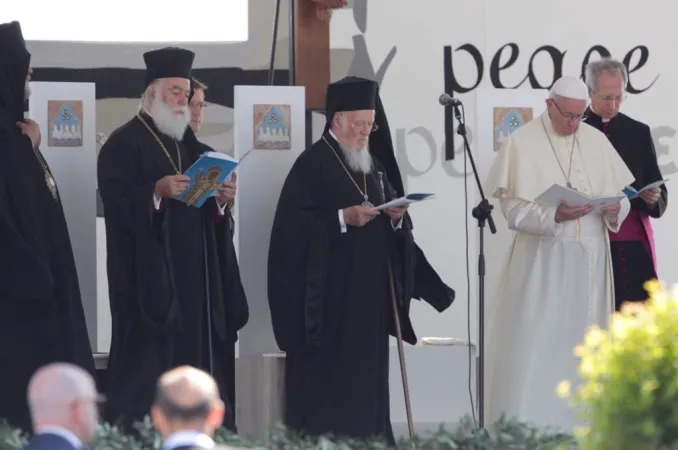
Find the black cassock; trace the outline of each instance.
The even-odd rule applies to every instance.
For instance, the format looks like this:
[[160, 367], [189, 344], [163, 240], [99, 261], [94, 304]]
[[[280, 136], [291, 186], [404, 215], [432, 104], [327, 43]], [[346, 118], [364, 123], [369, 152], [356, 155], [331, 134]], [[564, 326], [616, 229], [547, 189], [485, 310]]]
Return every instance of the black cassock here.
[[[172, 199], [163, 198], [160, 210], [156, 211], [153, 199], [156, 180], [176, 173], [167, 155], [140, 119], [145, 121], [162, 141], [175, 165], [185, 172], [204, 149], [189, 129], [179, 146], [181, 165], [177, 159], [177, 141], [159, 132], [147, 114], [134, 118], [112, 133], [100, 151], [98, 162], [98, 181], [106, 221], [108, 281], [112, 320], [112, 338], [109, 362], [107, 419], [127, 424], [148, 414], [154, 396], [157, 379], [165, 371], [181, 365], [190, 365], [210, 372], [209, 344], [212, 344], [214, 377], [227, 404], [234, 389], [234, 348], [238, 332], [248, 321], [248, 306], [241, 282], [233, 241], [233, 222], [229, 213], [219, 217], [216, 201], [212, 197], [199, 209]], [[233, 409], [224, 421], [226, 426], [235, 430]], [[213, 332], [208, 334], [208, 318]], [[207, 308], [207, 298], [212, 308]]]
[[38, 149], [33, 150], [30, 139], [22, 135], [8, 113], [0, 107], [0, 360], [0, 419], [4, 418], [27, 431], [32, 428], [26, 399], [28, 382], [33, 373], [41, 366], [54, 361], [75, 363], [95, 376], [94, 363], [87, 331], [75, 263], [65, 216], [58, 191], [55, 198], [46, 183], [44, 166], [50, 170]]
[[[413, 345], [417, 340], [409, 318], [410, 298], [423, 298], [439, 311], [446, 309], [454, 300], [454, 291], [445, 285], [428, 263], [414, 242], [409, 215], [405, 214], [400, 231], [394, 231], [389, 218], [383, 214], [361, 228], [348, 227], [345, 233], [341, 232], [338, 209], [360, 204], [365, 200], [355, 184], [364, 190], [362, 174], [350, 172], [336, 141], [326, 132], [324, 138], [335, 148], [336, 154], [322, 138], [299, 156], [285, 181], [276, 211], [269, 250], [268, 295], [275, 337], [280, 348], [286, 352], [286, 392], [285, 423], [291, 428], [313, 435], [329, 434], [359, 438], [378, 437], [393, 441], [389, 404], [389, 335], [395, 335], [388, 270], [390, 261], [395, 279], [403, 339]], [[394, 194], [382, 166], [375, 160], [376, 170], [365, 177], [370, 201], [376, 205], [393, 198]], [[383, 173], [385, 199], [380, 185], [379, 172]], [[350, 177], [338, 159], [338, 155], [350, 173]]]
[[[645, 230], [645, 241], [611, 241], [611, 250], [615, 287], [615, 304], [618, 311], [624, 301], [644, 301], [648, 295], [643, 286], [645, 281], [658, 278], [652, 252], [653, 244], [646, 228], [650, 226], [649, 219], [642, 221], [642, 217], [660, 218], [666, 210], [668, 199], [667, 186], [662, 184], [659, 201], [649, 206], [641, 197], [631, 200], [631, 211], [639, 213], [627, 217], [626, 221], [633, 220], [638, 221], [637, 227]], [[663, 179], [659, 167], [650, 129], [647, 125], [633, 119], [626, 115], [619, 113], [606, 123], [589, 108], [586, 113], [588, 124], [604, 132], [635, 178], [632, 186], [638, 190], [651, 183]]]

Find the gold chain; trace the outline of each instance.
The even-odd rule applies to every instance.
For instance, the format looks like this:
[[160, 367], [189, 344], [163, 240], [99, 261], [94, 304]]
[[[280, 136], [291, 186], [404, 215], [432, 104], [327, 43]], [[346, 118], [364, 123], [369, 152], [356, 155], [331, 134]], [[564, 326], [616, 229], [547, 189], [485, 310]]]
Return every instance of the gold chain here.
[[178, 175], [182, 175], [182, 168], [180, 151], [176, 139], [174, 142], [176, 147], [178, 167], [174, 162], [168, 151], [160, 139], [157, 135], [141, 116], [137, 113], [136, 117], [143, 123], [148, 130], [154, 137], [166, 155], [173, 167], [175, 171]]
[[348, 170], [336, 151], [332, 145], [328, 142], [324, 136], [322, 138], [323, 140], [333, 152], [339, 162], [355, 186], [364, 198], [364, 203], [369, 203], [367, 192], [366, 177], [365, 173], [363, 171], [364, 190], [365, 191], [361, 190], [359, 186], [353, 177]]
[[43, 170], [45, 182], [53, 197], [56, 201], [58, 199], [58, 195], [56, 182], [51, 172], [47, 166], [46, 161], [43, 160], [37, 147], [32, 145], [33, 152], [41, 166]]

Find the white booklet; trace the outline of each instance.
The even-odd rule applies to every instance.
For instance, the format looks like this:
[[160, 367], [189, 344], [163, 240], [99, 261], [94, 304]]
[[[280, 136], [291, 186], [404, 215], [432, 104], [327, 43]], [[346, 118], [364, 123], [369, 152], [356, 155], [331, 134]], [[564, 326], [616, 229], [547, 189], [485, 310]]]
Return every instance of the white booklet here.
[[599, 213], [601, 209], [606, 206], [618, 203], [625, 198], [628, 198], [624, 194], [602, 197], [591, 197], [574, 189], [556, 184], [555, 183], [534, 200], [538, 205], [557, 207], [560, 203], [564, 201], [570, 206], [577, 206], [592, 205], [594, 208], [592, 212]]
[[670, 179], [666, 179], [660, 180], [649, 184], [645, 186], [639, 190], [637, 190], [631, 186], [627, 186], [624, 190], [624, 192], [630, 200], [634, 199], [640, 195], [643, 192], [649, 189], [661, 187], [665, 183]]
[[425, 200], [433, 198], [436, 194], [428, 193], [412, 193], [400, 198], [391, 201], [378, 206], [373, 209], [380, 211], [388, 209], [394, 207], [404, 206], [412, 203], [416, 203]]

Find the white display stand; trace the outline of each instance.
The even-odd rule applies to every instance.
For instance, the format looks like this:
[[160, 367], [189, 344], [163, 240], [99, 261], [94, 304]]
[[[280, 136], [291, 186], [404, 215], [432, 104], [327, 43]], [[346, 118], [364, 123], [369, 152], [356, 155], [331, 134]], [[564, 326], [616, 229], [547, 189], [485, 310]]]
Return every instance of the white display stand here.
[[[477, 407], [476, 363], [477, 351], [475, 343], [456, 338], [456, 342], [439, 345], [405, 345], [404, 350], [415, 433], [421, 436], [436, 432], [442, 424], [448, 430], [456, 429], [463, 417], [472, 415], [471, 394], [473, 398], [473, 405]], [[397, 347], [390, 346], [389, 360], [390, 416], [396, 439], [408, 437], [407, 420], [401, 372]], [[469, 386], [469, 372], [471, 379]]]
[[[250, 314], [249, 322], [239, 334], [238, 356], [258, 356], [279, 351], [272, 329], [267, 294], [267, 273], [268, 251], [272, 225], [280, 191], [290, 169], [299, 155], [305, 148], [305, 88], [292, 86], [234, 86], [234, 157], [238, 159], [254, 147], [252, 152], [237, 170], [238, 191], [235, 203], [235, 214], [236, 228], [235, 237], [242, 282], [248, 299]], [[260, 115], [267, 114], [272, 119], [266, 127], [255, 128], [255, 109]], [[272, 110], [266, 106], [276, 105]], [[271, 147], [263, 149], [256, 147]]]
[[41, 132], [41, 150], [55, 177], [61, 196], [73, 250], [89, 337], [93, 350], [97, 351], [98, 323], [97, 284], [96, 198], [96, 126], [95, 83], [32, 82], [28, 116], [39, 124]]

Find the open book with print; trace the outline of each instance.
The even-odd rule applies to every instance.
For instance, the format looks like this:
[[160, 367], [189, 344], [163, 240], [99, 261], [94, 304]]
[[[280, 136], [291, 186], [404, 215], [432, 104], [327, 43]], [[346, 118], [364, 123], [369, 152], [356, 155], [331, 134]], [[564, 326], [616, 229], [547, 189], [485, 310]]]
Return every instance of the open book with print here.
[[622, 194], [610, 196], [592, 197], [573, 189], [558, 184], [554, 184], [533, 201], [539, 205], [546, 206], [557, 207], [560, 203], [564, 201], [570, 206], [577, 206], [592, 205], [594, 208], [592, 212], [596, 213], [606, 206], [616, 204], [626, 198], [626, 195]]
[[669, 179], [663, 179], [649, 184], [645, 186], [639, 190], [637, 190], [631, 186], [626, 187], [623, 192], [624, 192], [630, 201], [640, 196], [641, 193], [650, 189], [657, 188], [663, 185]]
[[201, 207], [208, 198], [212, 196], [219, 185], [229, 178], [238, 166], [249, 154], [251, 151], [250, 149], [239, 161], [226, 154], [217, 152], [207, 152], [201, 155], [198, 159], [184, 174], [190, 178], [189, 185], [183, 193], [178, 195], [173, 198], [195, 207]]
[[425, 200], [433, 198], [436, 194], [428, 193], [412, 193], [399, 198], [375, 207], [375, 210], [382, 211], [390, 208], [408, 205], [412, 203], [416, 203]]

